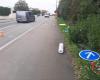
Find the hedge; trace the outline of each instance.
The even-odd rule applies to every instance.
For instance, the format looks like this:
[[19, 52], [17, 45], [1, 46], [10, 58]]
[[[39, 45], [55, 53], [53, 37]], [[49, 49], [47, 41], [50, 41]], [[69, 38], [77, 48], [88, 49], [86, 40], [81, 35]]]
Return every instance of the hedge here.
[[0, 16], [7, 16], [11, 13], [11, 9], [7, 7], [0, 7]]

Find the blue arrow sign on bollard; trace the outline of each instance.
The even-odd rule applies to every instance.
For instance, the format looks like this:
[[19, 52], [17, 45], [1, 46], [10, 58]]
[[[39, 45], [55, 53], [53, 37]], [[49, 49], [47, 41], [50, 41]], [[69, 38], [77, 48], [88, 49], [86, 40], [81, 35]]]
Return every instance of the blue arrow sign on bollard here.
[[84, 50], [80, 52], [79, 55], [82, 59], [90, 61], [94, 61], [100, 59], [100, 57], [99, 53], [89, 50]]

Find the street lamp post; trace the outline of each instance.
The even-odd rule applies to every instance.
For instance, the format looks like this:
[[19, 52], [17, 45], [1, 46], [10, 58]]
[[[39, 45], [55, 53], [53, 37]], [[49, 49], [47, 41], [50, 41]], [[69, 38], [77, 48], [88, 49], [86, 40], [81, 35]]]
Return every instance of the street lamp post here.
[[56, 1], [56, 11], [57, 9], [57, 0]]

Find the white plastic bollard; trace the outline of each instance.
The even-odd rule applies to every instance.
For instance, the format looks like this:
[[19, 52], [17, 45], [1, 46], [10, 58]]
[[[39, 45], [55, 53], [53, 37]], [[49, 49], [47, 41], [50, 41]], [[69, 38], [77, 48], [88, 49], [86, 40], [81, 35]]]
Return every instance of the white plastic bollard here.
[[59, 53], [64, 53], [64, 44], [63, 43], [59, 43], [58, 52]]

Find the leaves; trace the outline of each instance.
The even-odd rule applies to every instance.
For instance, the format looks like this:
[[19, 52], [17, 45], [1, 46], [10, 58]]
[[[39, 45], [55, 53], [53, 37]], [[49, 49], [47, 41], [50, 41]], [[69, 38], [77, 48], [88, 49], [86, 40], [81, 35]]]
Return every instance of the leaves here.
[[14, 9], [16, 11], [25, 11], [29, 10], [28, 4], [24, 1], [26, 0], [20, 0], [15, 4]]
[[11, 10], [10, 8], [6, 7], [0, 7], [0, 15], [3, 16], [8, 16], [10, 14]]

